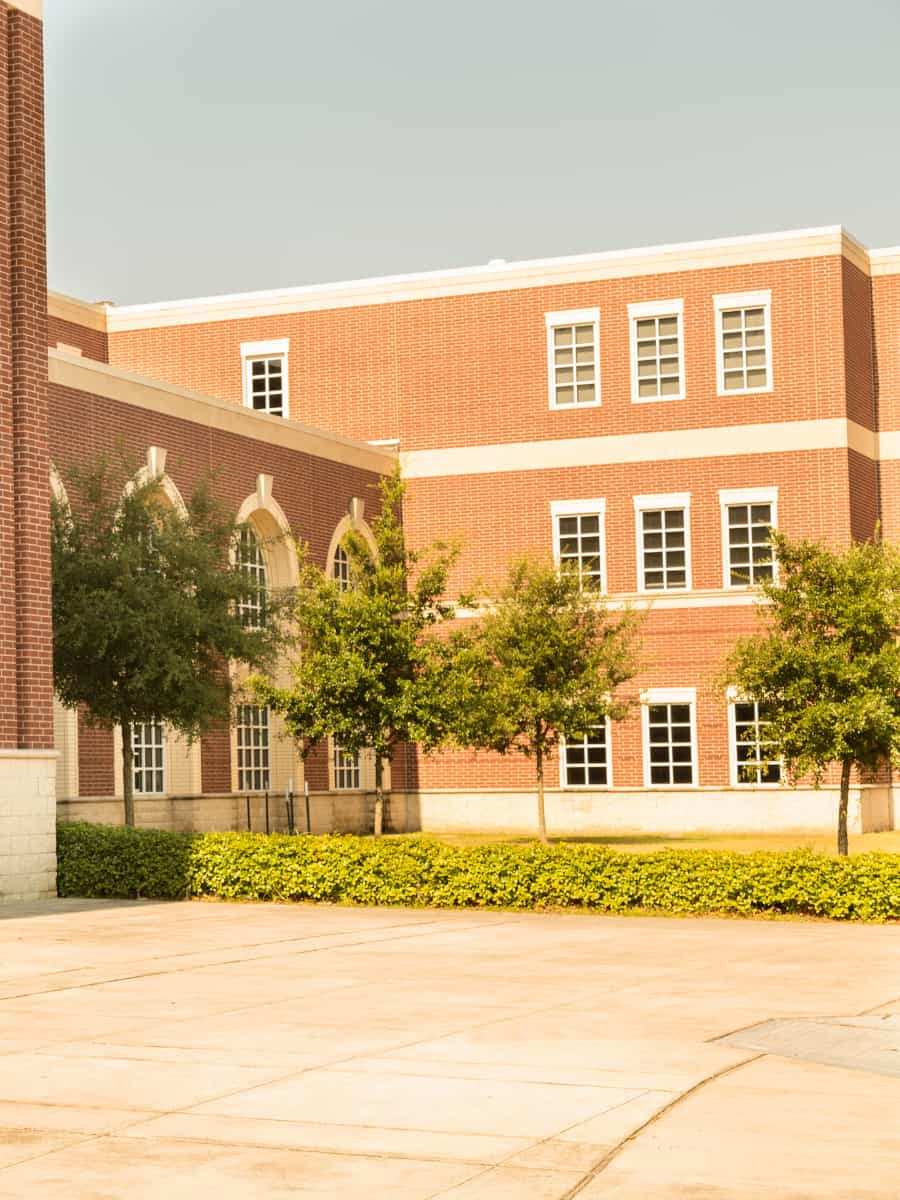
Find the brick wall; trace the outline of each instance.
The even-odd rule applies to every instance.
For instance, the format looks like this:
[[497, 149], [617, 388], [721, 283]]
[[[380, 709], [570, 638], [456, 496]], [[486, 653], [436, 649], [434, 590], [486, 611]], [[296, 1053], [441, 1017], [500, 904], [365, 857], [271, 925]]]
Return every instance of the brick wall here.
[[103, 362], [108, 362], [108, 350], [107, 333], [51, 314], [48, 318], [48, 329], [47, 340], [49, 348], [56, 348], [59, 343], [81, 349], [86, 357]]
[[[292, 416], [306, 423], [362, 439], [399, 437], [404, 450], [839, 416], [844, 413], [844, 344], [841, 321], [845, 290], [855, 300], [858, 287], [839, 256], [672, 273], [224, 321], [111, 332], [110, 360], [121, 367], [241, 403], [241, 341], [289, 337], [289, 369]], [[716, 396], [714, 294], [771, 288], [775, 391], [747, 398]], [[683, 298], [687, 398], [677, 404], [631, 404], [628, 303]], [[600, 306], [602, 408], [563, 412], [548, 411], [545, 312]]]

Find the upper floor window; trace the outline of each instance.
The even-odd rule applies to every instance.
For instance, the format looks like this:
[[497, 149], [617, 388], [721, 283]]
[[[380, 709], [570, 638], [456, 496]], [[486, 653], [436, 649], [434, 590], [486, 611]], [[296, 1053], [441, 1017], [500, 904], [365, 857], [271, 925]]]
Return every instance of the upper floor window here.
[[683, 300], [676, 300], [629, 304], [628, 309], [631, 328], [631, 354], [632, 400], [636, 402], [659, 400], [680, 399], [685, 396], [684, 385], [683, 337], [682, 331]]
[[717, 387], [719, 395], [738, 393], [771, 391], [771, 345], [770, 322], [771, 291], [762, 291], [713, 296], [716, 319]]
[[333, 778], [335, 790], [359, 790], [361, 785], [360, 760], [360, 752], [350, 753], [344, 750], [338, 743], [333, 743]]
[[566, 739], [560, 743], [561, 787], [605, 787], [611, 784], [610, 770], [608, 724], [604, 723], [590, 727], [580, 739]]
[[243, 405], [258, 411], [284, 417], [288, 416], [287, 369], [289, 339], [276, 339], [268, 341], [241, 344], [241, 351], [243, 367]]
[[725, 587], [731, 588], [751, 586], [774, 578], [776, 573], [775, 551], [770, 531], [777, 526], [777, 488], [772, 488], [719, 491], [722, 510], [723, 567]]
[[240, 531], [238, 540], [237, 557], [239, 567], [251, 586], [238, 603], [238, 612], [242, 623], [246, 628], [257, 629], [264, 628], [266, 621], [265, 595], [267, 583], [267, 569], [261, 544], [254, 530], [248, 525], [244, 525]]
[[156, 794], [160, 795], [165, 793], [165, 733], [163, 724], [159, 722], [141, 722], [132, 726], [133, 776], [133, 789], [135, 794], [144, 795]]
[[586, 590], [606, 591], [605, 536], [605, 499], [551, 501], [551, 513], [554, 524], [554, 556], [560, 566], [575, 570]]
[[766, 732], [769, 724], [764, 705], [744, 699], [733, 699], [730, 706], [732, 748], [731, 759], [733, 784], [775, 785], [782, 781], [782, 765]]
[[244, 704], [238, 706], [236, 726], [238, 791], [269, 791], [270, 784], [269, 709], [265, 706]]
[[546, 313], [550, 408], [563, 408], [595, 406], [600, 404], [599, 331], [599, 308]]
[[685, 590], [691, 588], [690, 565], [690, 493], [634, 496], [634, 501], [637, 530], [637, 558], [639, 591], [664, 591]]

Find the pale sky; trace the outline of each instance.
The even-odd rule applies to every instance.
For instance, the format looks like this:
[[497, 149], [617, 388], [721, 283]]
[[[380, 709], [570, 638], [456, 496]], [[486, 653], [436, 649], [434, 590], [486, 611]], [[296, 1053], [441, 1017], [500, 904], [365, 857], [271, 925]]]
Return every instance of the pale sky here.
[[540, 0], [58, 0], [45, 0], [50, 284], [85, 299], [131, 303], [476, 264], [842, 223], [870, 247], [900, 244], [900, 71], [900, 4], [895, 0]]

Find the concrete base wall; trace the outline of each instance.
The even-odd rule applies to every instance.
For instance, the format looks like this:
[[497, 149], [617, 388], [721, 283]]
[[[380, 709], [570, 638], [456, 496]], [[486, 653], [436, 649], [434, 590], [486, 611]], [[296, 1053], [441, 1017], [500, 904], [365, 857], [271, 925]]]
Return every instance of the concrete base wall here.
[[[744, 832], [833, 831], [837, 825], [838, 791], [834, 788], [743, 788], [670, 790], [616, 789], [609, 791], [577, 792], [548, 789], [545, 798], [548, 828], [551, 833], [598, 834], [614, 830], [674, 834], [698, 831]], [[390, 801], [391, 827], [411, 830], [533, 833], [536, 827], [536, 798], [532, 792], [451, 791], [393, 794]], [[894, 801], [891, 787], [874, 786], [851, 789], [848, 817], [850, 832], [858, 833], [894, 829]]]
[[56, 896], [56, 809], [55, 788], [57, 755], [55, 751], [43, 751], [0, 749], [0, 901], [29, 900]]
[[[139, 827], [184, 831], [242, 831], [265, 832], [267, 828], [265, 796], [254, 795], [249, 798], [249, 821], [246, 795], [229, 794], [180, 797], [135, 797], [135, 823]], [[310, 795], [310, 828], [314, 834], [335, 832], [350, 833], [372, 832], [375, 796], [362, 792], [317, 792]], [[56, 804], [60, 821], [85, 821], [107, 824], [122, 824], [124, 820], [123, 800], [117, 797], [64, 798]], [[289, 826], [285, 794], [270, 793], [268, 809], [268, 830], [275, 832], [286, 832]], [[303, 793], [297, 793], [294, 799], [294, 823], [297, 830], [306, 832], [306, 811]], [[404, 801], [400, 809], [405, 819], [406, 805]]]
[[[554, 834], [597, 835], [613, 831], [638, 831], [650, 833], [834, 831], [837, 823], [838, 789], [745, 788], [656, 791], [619, 789], [608, 792], [546, 791], [547, 827]], [[536, 800], [533, 792], [448, 791], [389, 794], [385, 808], [385, 830], [393, 832], [485, 832], [533, 834], [536, 828]], [[249, 826], [245, 796], [226, 795], [135, 799], [138, 826], [189, 831], [233, 830], [263, 832], [267, 829], [264, 797], [251, 797]], [[374, 795], [370, 792], [331, 792], [310, 793], [310, 832], [370, 833], [373, 827]], [[892, 788], [871, 786], [851, 790], [848, 828], [854, 833], [875, 832], [895, 828]], [[118, 824], [124, 820], [121, 798], [62, 799], [58, 804], [59, 819]], [[287, 831], [288, 819], [284, 795], [270, 795], [268, 826], [271, 831]], [[294, 800], [295, 829], [306, 831], [305, 801], [301, 792]]]

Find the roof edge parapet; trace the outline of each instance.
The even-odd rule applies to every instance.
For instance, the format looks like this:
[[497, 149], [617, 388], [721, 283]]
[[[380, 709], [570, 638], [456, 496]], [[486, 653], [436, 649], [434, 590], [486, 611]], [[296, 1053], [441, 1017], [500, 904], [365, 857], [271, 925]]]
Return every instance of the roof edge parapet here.
[[107, 313], [110, 306], [105, 302], [94, 303], [85, 301], [51, 290], [48, 294], [48, 315], [85, 327], [106, 332], [108, 327]]
[[839, 225], [789, 231], [514, 262], [496, 261], [483, 265], [191, 299], [108, 307], [109, 332], [185, 324], [191, 324], [468, 294], [763, 262], [843, 254], [868, 271], [867, 249]]

